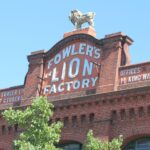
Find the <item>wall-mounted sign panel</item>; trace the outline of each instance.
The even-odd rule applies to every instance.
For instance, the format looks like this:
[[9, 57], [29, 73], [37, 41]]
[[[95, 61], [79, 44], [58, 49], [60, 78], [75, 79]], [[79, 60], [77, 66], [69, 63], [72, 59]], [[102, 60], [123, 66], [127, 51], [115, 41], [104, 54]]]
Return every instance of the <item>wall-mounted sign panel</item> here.
[[23, 90], [23, 88], [17, 87], [19, 88], [14, 87], [16, 88], [5, 89], [0, 91], [0, 103], [11, 103], [16, 102], [22, 100]]
[[142, 63], [144, 64], [135, 65], [127, 67], [120, 68], [119, 75], [119, 84], [122, 85], [126, 84], [130, 84], [143, 81], [150, 80], [150, 63]]
[[92, 43], [87, 42], [83, 41], [85, 42], [81, 42], [71, 43], [67, 45], [63, 48], [59, 50], [57, 54], [47, 60], [46, 63], [44, 71], [44, 76], [43, 91], [44, 95], [64, 94], [70, 92], [75, 92], [73, 91], [79, 92], [83, 90], [91, 89], [96, 88], [97, 85], [99, 80], [99, 71], [100, 73], [99, 67], [101, 55], [101, 50], [97, 46]]

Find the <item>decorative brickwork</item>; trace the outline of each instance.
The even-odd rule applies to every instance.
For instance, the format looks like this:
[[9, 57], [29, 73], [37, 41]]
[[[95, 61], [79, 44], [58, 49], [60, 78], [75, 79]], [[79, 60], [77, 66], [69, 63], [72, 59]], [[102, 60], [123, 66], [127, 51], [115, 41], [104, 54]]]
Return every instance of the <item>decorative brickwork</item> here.
[[[46, 95], [49, 101], [55, 105], [55, 112], [53, 117], [48, 123], [61, 120], [64, 124], [64, 126], [62, 134], [61, 143], [65, 143], [72, 141], [82, 143], [85, 141], [86, 135], [89, 129], [93, 130], [96, 137], [106, 140], [109, 140], [122, 134], [124, 138], [124, 145], [133, 140], [139, 137], [146, 137], [150, 136], [150, 130], [149, 126], [150, 122], [150, 62], [138, 64], [130, 64], [129, 45], [131, 45], [133, 41], [126, 35], [120, 32], [114, 34], [106, 35], [105, 38], [99, 40], [87, 33], [83, 33], [88, 30], [83, 28], [83, 31], [79, 33], [67, 33], [64, 38], [55, 45], [49, 51], [41, 51], [33, 52], [28, 56], [29, 68], [25, 80], [24, 85], [0, 90], [0, 96], [1, 100], [0, 109], [3, 110], [11, 106], [15, 108], [19, 107], [24, 108], [31, 104], [33, 98], [40, 95]], [[14, 127], [8, 126], [6, 122], [2, 116], [0, 116], [0, 149], [8, 150], [12, 150], [12, 141], [21, 131], [16, 124]], [[21, 89], [21, 98], [16, 101], [12, 96], [20, 95], [16, 89]], [[6, 99], [7, 96], [8, 102]]]

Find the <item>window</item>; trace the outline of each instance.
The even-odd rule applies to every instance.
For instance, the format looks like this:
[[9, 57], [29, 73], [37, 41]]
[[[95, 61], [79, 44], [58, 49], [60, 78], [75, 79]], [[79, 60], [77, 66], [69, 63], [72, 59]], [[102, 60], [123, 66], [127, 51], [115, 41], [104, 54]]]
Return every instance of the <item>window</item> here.
[[52, 123], [52, 119], [49, 119], [48, 123], [49, 127]]
[[14, 131], [17, 132], [18, 132], [18, 124], [15, 124], [14, 127]]
[[73, 127], [77, 126], [77, 116], [73, 116], [72, 119], [72, 125]]
[[138, 111], [139, 115], [139, 117], [143, 117], [144, 115], [144, 108], [143, 107], [139, 107]]
[[129, 115], [131, 119], [135, 117], [136, 115], [135, 116], [135, 112], [134, 108], [130, 108], [129, 111]]
[[112, 119], [115, 120], [117, 119], [117, 112], [118, 111], [114, 110], [112, 112]]
[[68, 126], [69, 122], [69, 118], [68, 117], [64, 117], [64, 126]]
[[150, 138], [142, 138], [138, 139], [129, 143], [127, 146], [125, 146], [123, 150], [150, 150]]
[[120, 116], [121, 120], [124, 120], [126, 118], [126, 114], [125, 109], [122, 109], [120, 112]]
[[55, 121], [58, 122], [62, 120], [60, 118], [56, 118]]
[[90, 113], [92, 114], [89, 114], [89, 121], [90, 123], [94, 122], [94, 117], [95, 117], [94, 113]]
[[6, 132], [6, 128], [5, 125], [2, 125], [1, 130], [2, 128], [2, 134], [3, 136]]
[[150, 106], [148, 106], [147, 111], [149, 117], [150, 115]]
[[68, 144], [64, 144], [57, 146], [63, 150], [81, 150], [82, 149], [82, 145], [78, 143], [70, 143]]
[[8, 133], [10, 134], [12, 130], [12, 126], [8, 126]]
[[84, 124], [86, 121], [86, 115], [82, 114], [84, 115], [81, 115], [81, 119], [80, 117], [81, 121], [81, 124]]

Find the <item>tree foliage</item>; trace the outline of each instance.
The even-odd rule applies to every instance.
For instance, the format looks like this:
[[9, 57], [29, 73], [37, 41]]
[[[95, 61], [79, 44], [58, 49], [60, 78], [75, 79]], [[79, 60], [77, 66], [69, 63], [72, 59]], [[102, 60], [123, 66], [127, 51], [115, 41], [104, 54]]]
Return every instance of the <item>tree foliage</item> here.
[[52, 118], [53, 113], [52, 109], [55, 107], [50, 103], [48, 103], [47, 99], [44, 97], [40, 97], [35, 99], [34, 99], [31, 105], [24, 110], [15, 110], [11, 108], [8, 109], [10, 110], [5, 110], [3, 113], [4, 118], [7, 120], [10, 125], [18, 124], [21, 129], [24, 131], [20, 134], [19, 139], [14, 141], [15, 149], [16, 150], [60, 150], [54, 146], [59, 142], [62, 125], [62, 123], [58, 122], [57, 123], [53, 123], [49, 126], [48, 122], [51, 116]]
[[109, 142], [102, 141], [96, 138], [94, 138], [92, 130], [90, 130], [87, 135], [87, 139], [83, 147], [84, 150], [121, 150], [121, 147], [123, 140], [121, 135], [119, 138], [116, 138]]

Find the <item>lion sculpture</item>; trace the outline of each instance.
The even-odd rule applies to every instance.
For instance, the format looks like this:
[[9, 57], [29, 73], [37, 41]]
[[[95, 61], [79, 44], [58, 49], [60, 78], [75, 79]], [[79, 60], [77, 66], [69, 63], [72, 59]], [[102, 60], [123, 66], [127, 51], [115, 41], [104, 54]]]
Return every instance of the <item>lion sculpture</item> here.
[[86, 22], [91, 26], [93, 27], [94, 25], [94, 21], [93, 21], [95, 14], [94, 12], [89, 12], [85, 14], [84, 14], [78, 10], [72, 10], [70, 15], [69, 16], [70, 21], [72, 22], [76, 29], [81, 29], [82, 24]]

